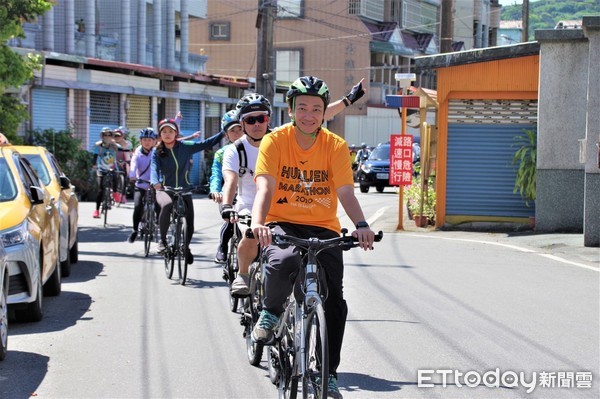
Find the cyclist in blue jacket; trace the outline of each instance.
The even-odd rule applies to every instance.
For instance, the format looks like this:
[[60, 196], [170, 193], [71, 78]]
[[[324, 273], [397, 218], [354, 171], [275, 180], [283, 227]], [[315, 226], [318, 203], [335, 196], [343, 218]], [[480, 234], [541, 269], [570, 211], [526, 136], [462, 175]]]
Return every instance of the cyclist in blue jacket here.
[[[174, 119], [165, 119], [160, 122], [158, 127], [160, 143], [155, 148], [152, 155], [151, 174], [151, 183], [157, 191], [156, 200], [161, 209], [159, 219], [160, 239], [157, 252], [162, 253], [166, 248], [166, 237], [173, 200], [170, 194], [160, 189], [164, 186], [190, 188], [188, 173], [193, 154], [212, 147], [219, 143], [224, 136], [222, 131], [202, 141], [197, 142], [191, 141], [178, 141], [179, 127]], [[194, 229], [194, 213], [191, 193], [186, 193], [183, 197], [186, 204], [186, 219], [188, 230], [186, 241], [188, 252], [185, 257], [188, 264], [193, 263], [193, 256], [189, 248]]]
[[[219, 204], [219, 215], [221, 212], [221, 205], [223, 201], [223, 194], [222, 190], [224, 181], [222, 171], [223, 155], [226, 148], [238, 139], [243, 136], [243, 131], [238, 117], [238, 113], [235, 109], [226, 112], [222, 117], [221, 126], [222, 131], [226, 134], [229, 143], [215, 152], [211, 169], [210, 186], [210, 193], [209, 197], [215, 202]], [[227, 255], [229, 241], [233, 235], [233, 226], [229, 220], [225, 220], [220, 231], [220, 239], [219, 244], [215, 258], [215, 263], [225, 263]]]

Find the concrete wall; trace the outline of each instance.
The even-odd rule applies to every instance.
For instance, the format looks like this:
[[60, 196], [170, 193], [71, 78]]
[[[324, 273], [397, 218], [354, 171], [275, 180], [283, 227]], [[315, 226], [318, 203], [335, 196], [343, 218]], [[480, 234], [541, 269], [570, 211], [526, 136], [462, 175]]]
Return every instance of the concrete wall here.
[[[540, 44], [540, 60], [537, 180], [536, 219], [536, 231], [584, 231], [585, 246], [600, 246], [600, 170], [598, 166], [598, 156], [594, 151], [594, 146], [599, 140], [600, 78], [597, 66], [600, 62], [600, 17], [587, 17], [589, 29], [540, 30], [535, 33], [536, 39]], [[585, 156], [580, 157], [582, 140]]]

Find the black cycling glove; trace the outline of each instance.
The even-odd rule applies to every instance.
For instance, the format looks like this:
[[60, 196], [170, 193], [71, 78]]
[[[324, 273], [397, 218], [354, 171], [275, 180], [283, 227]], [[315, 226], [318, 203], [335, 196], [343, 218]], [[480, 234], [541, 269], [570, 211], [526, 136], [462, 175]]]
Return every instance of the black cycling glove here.
[[365, 93], [364, 89], [362, 87], [362, 82], [359, 82], [359, 83], [352, 87], [351, 91], [343, 98], [343, 100], [346, 106], [353, 104], [361, 98]]

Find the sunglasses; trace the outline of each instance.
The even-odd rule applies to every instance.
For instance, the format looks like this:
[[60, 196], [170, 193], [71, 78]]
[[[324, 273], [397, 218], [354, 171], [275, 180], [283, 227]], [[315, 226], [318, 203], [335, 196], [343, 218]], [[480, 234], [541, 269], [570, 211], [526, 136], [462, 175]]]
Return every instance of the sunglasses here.
[[113, 134], [111, 133], [103, 133], [102, 136], [107, 137], [113, 137]]
[[253, 125], [258, 122], [259, 123], [263, 123], [268, 121], [268, 116], [264, 115], [261, 115], [257, 116], [251, 116], [243, 119], [244, 122], [250, 125]]

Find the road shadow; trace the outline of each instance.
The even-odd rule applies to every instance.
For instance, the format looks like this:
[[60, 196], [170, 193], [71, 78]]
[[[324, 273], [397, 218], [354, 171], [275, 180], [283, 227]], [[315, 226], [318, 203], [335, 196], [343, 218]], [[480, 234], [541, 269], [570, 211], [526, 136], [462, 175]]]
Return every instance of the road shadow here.
[[92, 299], [89, 295], [78, 292], [64, 291], [57, 297], [44, 297], [43, 308], [44, 316], [40, 322], [27, 322], [19, 323], [11, 316], [9, 331], [9, 336], [23, 335], [61, 331], [73, 326], [78, 322], [92, 319], [84, 316], [90, 309], [92, 303]]
[[[103, 268], [103, 264], [98, 262], [90, 261], [79, 260], [77, 263], [72, 265], [71, 275], [62, 279], [62, 284], [79, 283], [92, 280], [96, 278], [102, 272]], [[80, 252], [80, 254], [84, 252]]]
[[[49, 357], [33, 353], [17, 351], [11, 351], [9, 347], [7, 358], [2, 362], [0, 362], [0, 398], [23, 399], [27, 399], [36, 396], [36, 391], [47, 374], [48, 370]], [[12, 336], [12, 325], [10, 333]]]
[[[341, 391], [356, 392], [361, 392], [365, 393], [370, 392], [388, 392], [399, 391], [405, 386], [414, 386], [418, 384], [413, 381], [392, 381], [381, 378], [378, 378], [370, 375], [358, 373], [342, 373], [338, 373], [338, 383]], [[370, 395], [365, 395], [366, 397]]]
[[124, 225], [115, 224], [113, 225], [107, 225], [106, 227], [98, 226], [78, 226], [78, 241], [81, 243], [92, 243], [101, 242], [105, 243], [122, 242], [126, 242], [131, 232], [131, 228]]

